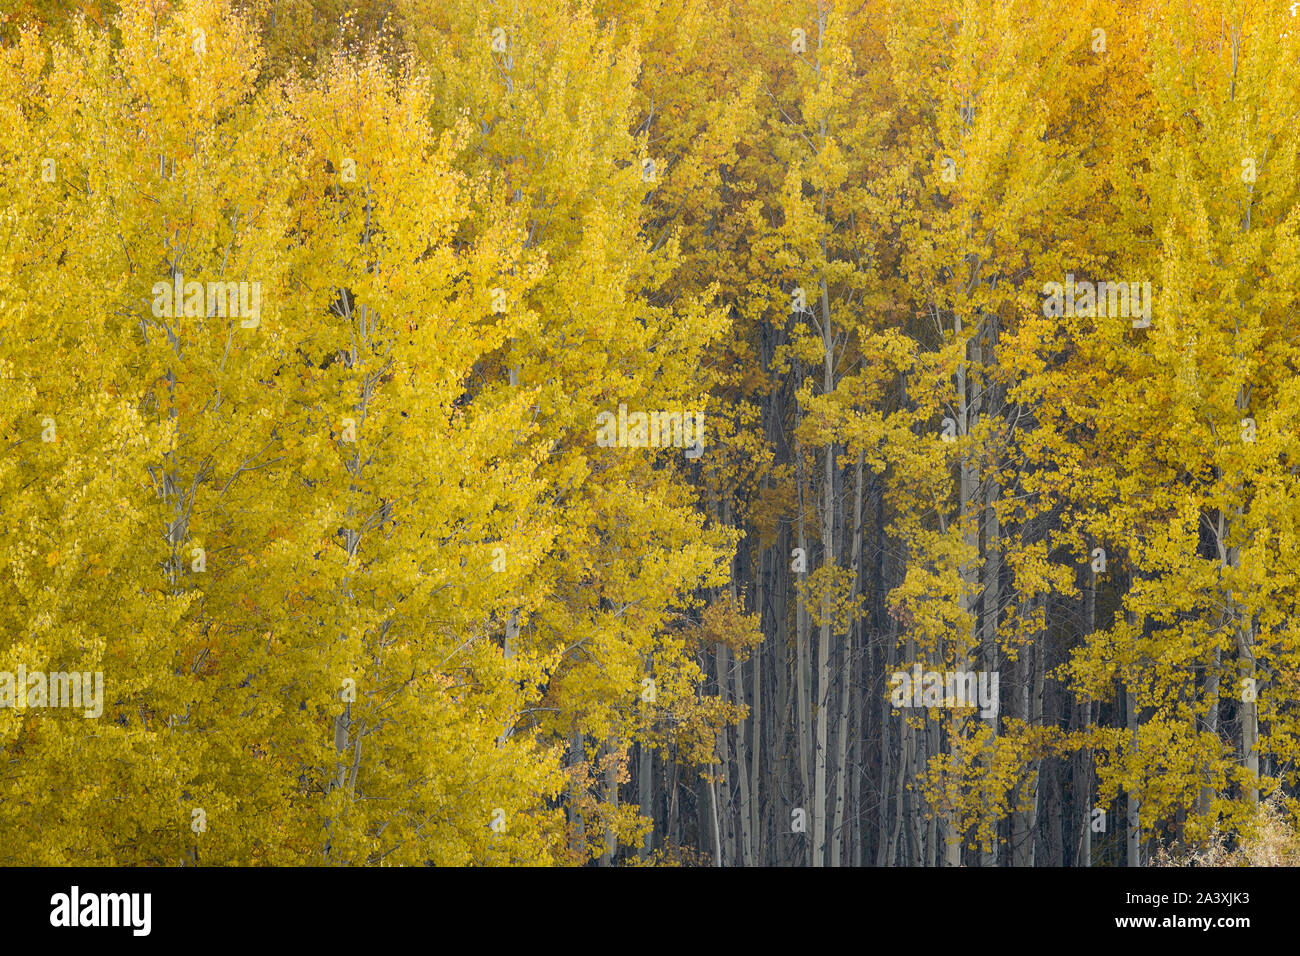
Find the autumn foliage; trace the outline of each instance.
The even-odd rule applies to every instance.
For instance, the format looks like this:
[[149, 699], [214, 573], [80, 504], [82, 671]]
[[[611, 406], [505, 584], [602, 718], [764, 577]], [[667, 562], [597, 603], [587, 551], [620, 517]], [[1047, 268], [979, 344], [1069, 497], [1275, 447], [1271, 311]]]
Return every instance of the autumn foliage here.
[[[1287, 826], [1300, 782], [1300, 338], [1295, 327], [1300, 283], [1300, 22], [1287, 4], [1172, 0], [735, 0], [353, 0], [23, 0], [0, 15], [0, 671], [103, 673], [102, 715], [0, 696], [0, 864], [290, 864], [1143, 865], [1160, 846], [1205, 858], [1292, 859]], [[999, 675], [991, 712], [894, 692], [914, 673]], [[625, 407], [655, 426], [650, 439], [597, 442], [598, 417]], [[702, 440], [673, 442], [666, 423], [678, 412], [700, 415]]]

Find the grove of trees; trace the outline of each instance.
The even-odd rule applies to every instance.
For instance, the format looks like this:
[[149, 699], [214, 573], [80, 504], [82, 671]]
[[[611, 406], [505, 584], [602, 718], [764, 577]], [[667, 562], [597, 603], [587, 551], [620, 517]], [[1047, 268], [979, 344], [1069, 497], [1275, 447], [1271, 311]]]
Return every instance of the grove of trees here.
[[[1269, 0], [2, 0], [0, 45], [0, 864], [482, 865], [1143, 866], [1160, 853], [1250, 839], [1263, 813], [1300, 811], [1300, 4]], [[102, 673], [102, 715], [24, 696], [23, 673]], [[977, 706], [956, 706], [931, 677], [987, 690]], [[667, 423], [702, 415], [697, 444]], [[619, 441], [597, 441], [604, 414], [619, 418]]]

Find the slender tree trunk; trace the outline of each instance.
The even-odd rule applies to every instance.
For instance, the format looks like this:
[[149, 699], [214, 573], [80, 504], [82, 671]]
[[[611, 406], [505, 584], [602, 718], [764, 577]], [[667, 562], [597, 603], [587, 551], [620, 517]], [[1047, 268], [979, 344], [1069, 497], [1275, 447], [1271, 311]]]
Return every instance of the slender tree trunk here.
[[[815, 804], [810, 786], [811, 714], [811, 700], [809, 686], [810, 662], [809, 658], [810, 624], [805, 604], [805, 594], [800, 586], [803, 582], [803, 578], [796, 578], [796, 636], [797, 648], [796, 675], [798, 695], [797, 706], [797, 729], [801, 788], [800, 798], [809, 818], [814, 816]], [[799, 490], [799, 511], [797, 520], [798, 550], [807, 562], [807, 540], [805, 534], [805, 504], [801, 449], [796, 443], [796, 479]], [[806, 849], [807, 863], [813, 863], [812, 841], [806, 837], [801, 843]]]
[[[1081, 867], [1092, 867], [1092, 816], [1094, 757], [1092, 747], [1080, 754], [1079, 776], [1083, 778], [1082, 786], [1076, 790], [1082, 794], [1083, 816], [1083, 827], [1081, 841]], [[1089, 564], [1087, 585], [1084, 590], [1084, 634], [1085, 640], [1096, 631], [1096, 573]], [[1090, 731], [1093, 725], [1092, 702], [1086, 701], [1082, 703], [1083, 719], [1083, 728]]]
[[[725, 726], [717, 731], [716, 740], [718, 762], [715, 769], [718, 779], [711, 792], [716, 792], [715, 814], [718, 818], [717, 825], [720, 829], [724, 866], [735, 862], [734, 831], [731, 792], [729, 733]], [[730, 655], [727, 645], [720, 643], [715, 646], [714, 656], [717, 677], [718, 697], [724, 704], [730, 701], [729, 684]]]
[[[829, 591], [822, 601], [822, 618], [818, 643], [815, 769], [813, 823], [813, 867], [820, 867], [826, 864], [827, 806], [828, 713], [831, 698], [830, 687], [831, 603]], [[834, 447], [827, 449], [824, 479], [825, 484], [822, 523], [823, 560], [829, 564], [833, 559], [833, 469]]]
[[[1000, 668], [998, 637], [998, 628], [1001, 606], [1001, 528], [997, 505], [1001, 490], [995, 468], [990, 468], [985, 483], [984, 533], [985, 546], [982, 638], [982, 656], [985, 671], [996, 674]], [[988, 315], [986, 320], [989, 343], [989, 362], [996, 362], [997, 315]], [[995, 837], [990, 848], [981, 852], [980, 863], [981, 867], [997, 867], [999, 855], [999, 843]], [[990, 414], [1000, 414], [997, 387], [991, 385], [985, 389]], [[986, 721], [990, 732], [995, 739], [1000, 728], [1001, 714], [996, 710]]]
[[[1238, 656], [1239, 690], [1241, 721], [1240, 754], [1251, 781], [1242, 794], [1251, 805], [1257, 804], [1259, 799], [1258, 780], [1259, 776], [1257, 687], [1256, 682], [1256, 660], [1254, 650], [1254, 621], [1249, 609], [1242, 607], [1235, 594], [1229, 594], [1228, 601], [1233, 617], [1233, 632]], [[1227, 549], [1228, 566], [1235, 572], [1240, 570], [1240, 548], [1235, 544]], [[1243, 389], [1238, 392], [1236, 406], [1239, 414], [1244, 414], [1247, 409], [1247, 393]], [[1234, 509], [1234, 522], [1239, 527], [1242, 521], [1242, 510], [1239, 506]], [[1221, 539], [1226, 547], [1226, 537]]]
[[638, 796], [641, 816], [649, 818], [652, 822], [651, 828], [644, 838], [638, 852], [639, 859], [646, 859], [654, 849], [654, 835], [657, 824], [654, 802], [654, 791], [653, 768], [654, 752], [645, 742], [637, 744], [638, 756]]
[[[957, 367], [957, 433], [964, 442], [960, 462], [958, 518], [965, 552], [960, 568], [961, 586], [959, 594], [959, 606], [964, 618], [970, 616], [973, 630], [977, 630], [974, 619], [974, 603], [978, 585], [976, 559], [979, 549], [979, 526], [976, 514], [979, 482], [976, 458], [966, 440], [978, 422], [980, 397], [977, 377], [974, 392], [968, 396], [968, 362], [964, 354]], [[955, 808], [960, 797], [961, 767], [947, 771], [948, 801], [950, 809], [943, 816], [943, 864], [950, 867], [961, 866], [963, 836], [959, 813]], [[975, 642], [963, 634], [956, 637], [952, 655], [956, 671], [968, 671], [970, 667], [969, 648]], [[951, 750], [957, 752], [965, 738], [967, 717], [962, 710], [954, 710], [950, 717]], [[967, 348], [973, 355], [973, 363], [977, 368], [982, 360], [978, 343], [971, 343]], [[959, 339], [964, 329], [959, 311], [953, 315], [955, 332]]]
[[[1207, 709], [1205, 723], [1205, 733], [1209, 736], [1217, 738], [1219, 733], [1220, 689], [1220, 675], [1219, 670], [1222, 664], [1222, 649], [1218, 647], [1213, 650], [1212, 665], [1208, 670], [1205, 685], [1205, 695]], [[1201, 787], [1198, 802], [1198, 813], [1206, 816], [1212, 812], [1215, 790], [1207, 780]]]
[[[842, 654], [841, 706], [839, 715], [836, 796], [832, 835], [831, 866], [840, 867], [842, 859], [844, 813], [845, 809], [846, 775], [849, 771], [847, 756], [850, 715], [854, 708], [853, 677], [854, 631], [858, 625], [856, 614], [846, 631], [846, 639]], [[862, 522], [863, 482], [865, 455], [860, 450], [855, 470], [854, 513], [854, 527], [850, 554], [851, 588], [850, 600], [855, 606], [860, 590], [860, 557], [862, 549]]]
[[[603, 751], [606, 762], [606, 766], [604, 770], [604, 796], [611, 809], [616, 809], [619, 803], [619, 794], [617, 782], [617, 768], [613, 760], [616, 750], [611, 740], [604, 745]], [[598, 861], [598, 866], [605, 867], [611, 866], [617, 847], [616, 836], [612, 828], [606, 827], [604, 834], [604, 850]]]
[[714, 855], [714, 866], [721, 868], [724, 864], [722, 838], [719, 820], [719, 812], [717, 790], [718, 783], [715, 779], [717, 768], [717, 764], [710, 764], [710, 778], [707, 782], [709, 805], [709, 819], [712, 831]]
[[[739, 790], [740, 859], [743, 866], [748, 867], [754, 865], [754, 830], [751, 825], [754, 794], [750, 790], [749, 761], [747, 753], [748, 744], [746, 740], [746, 721], [742, 721], [737, 728], [736, 737], [736, 777]], [[735, 703], [742, 706], [746, 705], [743, 676], [744, 666], [743, 662], [737, 661], [733, 669]], [[752, 715], [748, 720], [752, 723]]]
[[[751, 651], [753, 695], [750, 750], [749, 825], [753, 841], [753, 865], [762, 865], [766, 862], [766, 842], [759, 808], [762, 794], [760, 769], [763, 753], [763, 740], [762, 735], [764, 696], [762, 692], [762, 662], [767, 642]], [[761, 630], [764, 620], [766, 585], [765, 567], [768, 554], [766, 549], [758, 548], [755, 563], [755, 608], [758, 614]]]
[[[576, 772], [571, 776], [570, 793], [568, 804], [572, 828], [572, 849], [581, 856], [582, 862], [589, 862], [586, 852], [585, 822], [576, 808], [579, 804], [580, 790]], [[584, 738], [575, 719], [571, 730], [569, 752], [569, 765], [571, 769], [579, 767], [585, 760], [585, 749]]]
[[[1140, 844], [1141, 840], [1140, 823], [1140, 800], [1136, 793], [1130, 791], [1127, 796], [1126, 841], [1126, 866], [1131, 867], [1141, 867]], [[1130, 691], [1126, 691], [1124, 695], [1126, 727], [1130, 739], [1135, 745], [1138, 731], [1138, 715], [1135, 695]]]

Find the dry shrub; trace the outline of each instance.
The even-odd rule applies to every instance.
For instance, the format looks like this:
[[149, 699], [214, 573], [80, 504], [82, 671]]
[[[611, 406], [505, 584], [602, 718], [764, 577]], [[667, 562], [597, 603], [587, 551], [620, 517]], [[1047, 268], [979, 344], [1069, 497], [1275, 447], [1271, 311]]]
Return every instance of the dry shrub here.
[[1260, 803], [1250, 827], [1237, 835], [1236, 846], [1229, 848], [1229, 835], [1216, 827], [1205, 846], [1198, 848], [1160, 848], [1154, 855], [1150, 865], [1160, 867], [1233, 867], [1237, 866], [1270, 867], [1300, 866], [1300, 831], [1279, 792]]

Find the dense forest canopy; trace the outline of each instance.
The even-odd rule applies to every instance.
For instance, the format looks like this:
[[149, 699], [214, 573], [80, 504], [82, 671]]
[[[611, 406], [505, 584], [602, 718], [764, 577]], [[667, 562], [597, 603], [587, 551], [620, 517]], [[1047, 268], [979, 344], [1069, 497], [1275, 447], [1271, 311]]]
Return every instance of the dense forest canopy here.
[[0, 26], [0, 862], [7, 864], [565, 864], [1134, 866], [1219, 845], [1242, 848], [1300, 807], [1300, 323], [1300, 21], [1295, 4], [1236, 0], [5, 0]]

